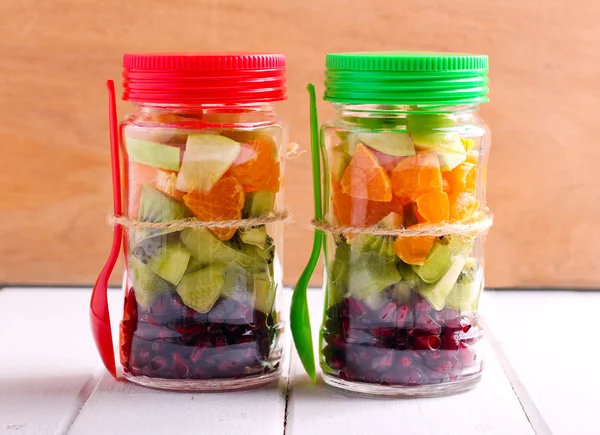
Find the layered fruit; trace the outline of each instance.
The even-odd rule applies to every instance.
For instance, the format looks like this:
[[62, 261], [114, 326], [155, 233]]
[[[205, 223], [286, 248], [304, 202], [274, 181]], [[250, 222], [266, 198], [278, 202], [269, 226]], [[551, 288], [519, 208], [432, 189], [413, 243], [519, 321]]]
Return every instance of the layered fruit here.
[[[143, 376], [167, 379], [197, 379], [237, 378], [272, 372], [277, 369], [281, 355], [280, 337], [282, 325], [276, 306], [281, 274], [276, 245], [278, 237], [276, 224], [263, 224], [255, 219], [268, 218], [275, 210], [281, 183], [281, 165], [277, 135], [278, 129], [273, 127], [247, 131], [224, 129], [164, 127], [164, 122], [180, 123], [182, 119], [161, 119], [157, 128], [126, 126], [123, 131], [123, 143], [128, 158], [126, 170], [126, 203], [129, 216], [139, 222], [160, 224], [153, 226], [132, 225], [127, 234], [126, 259], [128, 281], [120, 340], [122, 365], [129, 376]], [[182, 226], [181, 221], [218, 223], [224, 221], [224, 226]], [[255, 226], [229, 224], [254, 218]]]
[[[381, 118], [356, 120], [353, 129], [325, 128], [324, 139], [328, 160], [329, 183], [328, 222], [346, 228], [340, 233], [332, 233], [327, 242], [327, 298], [321, 334], [321, 366], [327, 375], [350, 381], [401, 386], [417, 386], [456, 381], [481, 372], [482, 364], [478, 343], [482, 335], [477, 316], [478, 303], [483, 284], [483, 274], [479, 257], [483, 240], [474, 233], [444, 231], [444, 225], [471, 223], [481, 218], [484, 199], [482, 190], [478, 188], [480, 145], [477, 135], [456, 126], [456, 122], [444, 115], [410, 114], [398, 124]], [[442, 235], [397, 235], [385, 233], [400, 228], [425, 231], [440, 230]], [[380, 231], [359, 231], [366, 227]]]

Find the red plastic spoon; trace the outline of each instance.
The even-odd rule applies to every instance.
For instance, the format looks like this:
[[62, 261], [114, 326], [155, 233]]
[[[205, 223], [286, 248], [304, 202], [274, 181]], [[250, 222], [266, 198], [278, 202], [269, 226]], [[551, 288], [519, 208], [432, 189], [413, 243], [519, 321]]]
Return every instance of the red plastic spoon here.
[[[90, 303], [90, 319], [92, 331], [96, 345], [106, 369], [116, 378], [116, 369], [107, 296], [108, 282], [119, 255], [122, 236], [122, 228], [119, 224], [115, 224], [113, 230], [113, 238], [111, 252], [94, 286]], [[114, 213], [119, 217], [122, 213], [120, 171], [118, 141], [118, 133], [114, 82], [110, 79], [107, 83], [109, 95], [109, 118], [113, 187]]]

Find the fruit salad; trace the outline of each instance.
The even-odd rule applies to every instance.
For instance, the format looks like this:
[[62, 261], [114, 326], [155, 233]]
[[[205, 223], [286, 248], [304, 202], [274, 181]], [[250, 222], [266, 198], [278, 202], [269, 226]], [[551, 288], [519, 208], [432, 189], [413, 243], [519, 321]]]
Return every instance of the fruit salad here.
[[[126, 251], [125, 309], [120, 331], [120, 354], [125, 376], [130, 379], [157, 378], [164, 380], [217, 380], [277, 374], [281, 356], [282, 323], [277, 306], [278, 291], [281, 287], [281, 260], [276, 248], [279, 244], [279, 223], [269, 223], [252, 226], [196, 227], [169, 226], [153, 228], [133, 226], [127, 230]], [[203, 112], [194, 114], [159, 113], [125, 124], [122, 129], [123, 152], [126, 156], [125, 179], [126, 207], [129, 217], [141, 222], [161, 223], [179, 221], [219, 222], [268, 217], [281, 206], [280, 193], [282, 181], [281, 128], [277, 125], [241, 130], [226, 126], [239, 121], [239, 114]]]
[[482, 128], [445, 114], [408, 113], [401, 116], [389, 116], [344, 118], [323, 129], [322, 143], [328, 182], [325, 187], [327, 222], [340, 230], [330, 232], [326, 242], [326, 306], [321, 331], [321, 365], [326, 379], [338, 383], [364, 383], [398, 387], [426, 386], [478, 377], [483, 367], [479, 342], [482, 336], [477, 315], [479, 297], [483, 286], [483, 271], [481, 265], [483, 234], [445, 234], [441, 236], [402, 236], [346, 230], [366, 227], [384, 230], [429, 228], [433, 225], [472, 223], [482, 218], [485, 205], [485, 193], [481, 187], [485, 164]]

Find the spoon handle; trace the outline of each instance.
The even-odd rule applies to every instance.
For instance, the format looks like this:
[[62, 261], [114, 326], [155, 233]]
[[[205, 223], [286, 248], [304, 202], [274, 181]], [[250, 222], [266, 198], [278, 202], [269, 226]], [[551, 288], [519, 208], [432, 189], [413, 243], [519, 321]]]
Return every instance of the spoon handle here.
[[[108, 282], [119, 255], [122, 237], [122, 227], [116, 223], [113, 228], [113, 239], [110, 254], [93, 288], [90, 304], [90, 320], [94, 339], [102, 360], [108, 371], [116, 378], [116, 369], [107, 296]], [[113, 190], [113, 206], [115, 215], [122, 216], [121, 186], [120, 175], [118, 124], [116, 110], [116, 102], [114, 82], [110, 79], [107, 83], [109, 98], [109, 119]]]
[[[315, 229], [312, 252], [309, 260], [294, 290], [291, 307], [291, 328], [295, 345], [304, 368], [314, 382], [316, 379], [316, 375], [312, 337], [307, 299], [307, 290], [309, 281], [319, 260], [323, 239], [323, 234], [321, 230]], [[320, 166], [319, 135], [314, 84], [309, 84], [307, 88], [310, 99], [311, 154], [312, 160], [313, 192], [315, 218], [318, 222], [322, 219], [321, 173]]]

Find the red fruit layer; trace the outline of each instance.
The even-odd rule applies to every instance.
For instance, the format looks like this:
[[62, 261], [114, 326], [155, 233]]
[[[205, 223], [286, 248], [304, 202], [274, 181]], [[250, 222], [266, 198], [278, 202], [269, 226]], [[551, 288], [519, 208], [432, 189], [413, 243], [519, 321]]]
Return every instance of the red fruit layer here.
[[449, 309], [439, 311], [433, 310], [424, 299], [414, 294], [410, 303], [401, 304], [395, 301], [386, 301], [379, 309], [372, 310], [361, 301], [350, 297], [329, 308], [323, 329], [323, 369], [328, 373], [346, 380], [391, 385], [427, 385], [453, 381], [480, 371], [482, 367], [481, 359], [477, 353], [477, 344], [483, 333], [472, 313], [465, 314]]
[[166, 379], [211, 379], [249, 376], [276, 370], [279, 350], [278, 341], [280, 332], [272, 315], [267, 316], [232, 299], [219, 299], [210, 312], [202, 314], [187, 308], [176, 294], [159, 296], [153, 302], [149, 309], [145, 310], [135, 303], [134, 292], [130, 291], [126, 297], [124, 318], [121, 324], [121, 362], [132, 376], [141, 375]]

